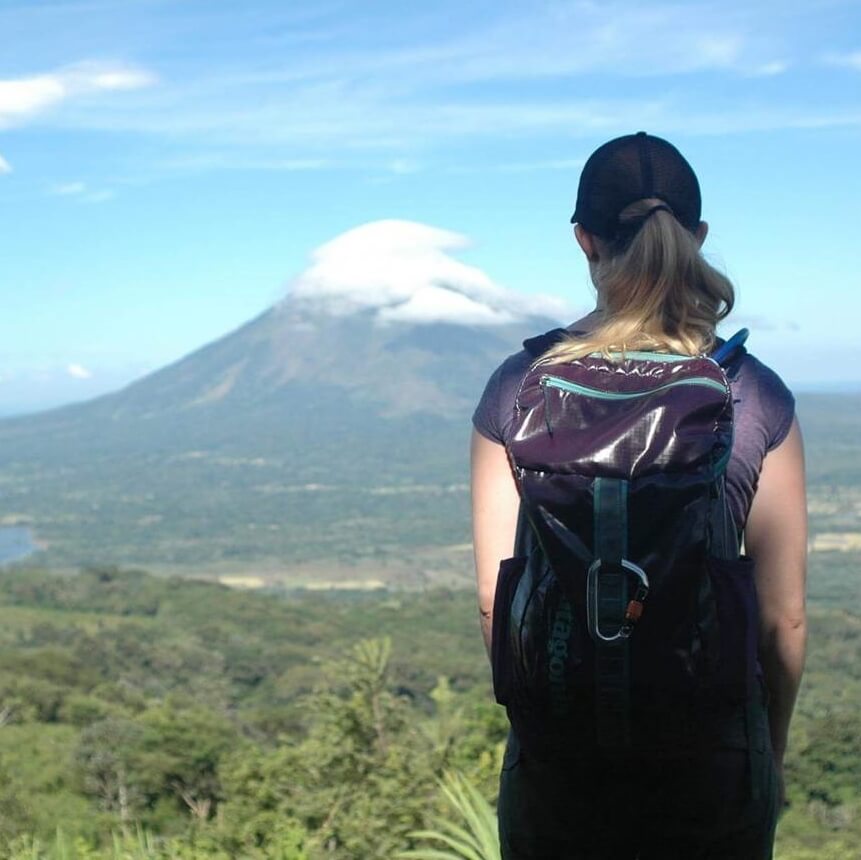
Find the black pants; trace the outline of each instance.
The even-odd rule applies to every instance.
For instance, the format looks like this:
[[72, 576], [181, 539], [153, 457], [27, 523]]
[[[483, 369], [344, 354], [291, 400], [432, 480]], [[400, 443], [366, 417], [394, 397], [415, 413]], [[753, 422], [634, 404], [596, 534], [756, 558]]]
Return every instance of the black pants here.
[[521, 749], [516, 737], [510, 734], [500, 781], [499, 816], [502, 860], [756, 860], [770, 860], [778, 811], [778, 781], [768, 737], [766, 711], [758, 711], [748, 750], [740, 743], [682, 754], [642, 755], [611, 761], [589, 754], [569, 760], [539, 761]]

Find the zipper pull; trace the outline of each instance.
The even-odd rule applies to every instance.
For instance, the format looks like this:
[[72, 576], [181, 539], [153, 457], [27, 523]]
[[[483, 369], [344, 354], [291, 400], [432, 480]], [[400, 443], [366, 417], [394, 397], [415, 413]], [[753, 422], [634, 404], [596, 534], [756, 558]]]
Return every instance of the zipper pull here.
[[553, 431], [550, 418], [550, 404], [548, 391], [548, 387], [546, 384], [546, 377], [542, 377], [540, 382], [542, 389], [544, 405], [544, 415], [546, 428], [549, 436], [553, 437]]

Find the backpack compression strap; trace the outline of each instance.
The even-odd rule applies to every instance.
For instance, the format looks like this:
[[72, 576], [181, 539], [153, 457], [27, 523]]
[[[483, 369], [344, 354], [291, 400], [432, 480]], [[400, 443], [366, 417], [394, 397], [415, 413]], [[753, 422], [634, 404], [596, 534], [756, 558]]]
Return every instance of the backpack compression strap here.
[[631, 745], [630, 706], [630, 648], [627, 636], [604, 636], [600, 630], [617, 631], [629, 604], [628, 572], [624, 564], [628, 546], [627, 522], [628, 516], [628, 482], [621, 479], [599, 477], [594, 480], [594, 561], [588, 573], [587, 588], [587, 604], [594, 609], [590, 614], [590, 633], [595, 643], [596, 728], [598, 744], [603, 750], [622, 752]]
[[523, 346], [526, 351], [532, 358], [537, 358], [544, 354], [549, 348], [562, 340], [571, 333], [563, 328], [555, 328], [543, 334], [527, 339], [523, 342]]

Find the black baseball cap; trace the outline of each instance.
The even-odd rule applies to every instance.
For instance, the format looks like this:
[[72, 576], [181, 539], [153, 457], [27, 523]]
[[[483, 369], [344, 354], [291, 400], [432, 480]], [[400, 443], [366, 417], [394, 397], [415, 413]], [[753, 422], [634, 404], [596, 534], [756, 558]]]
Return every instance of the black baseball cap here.
[[586, 162], [580, 177], [576, 207], [571, 223], [578, 223], [589, 232], [606, 239], [613, 239], [619, 232], [619, 215], [630, 204], [641, 199], [656, 198], [667, 204], [678, 221], [690, 232], [695, 232], [699, 225], [701, 216], [701, 198], [698, 180], [691, 166], [676, 148], [667, 141], [641, 131], [611, 140], [597, 149]]

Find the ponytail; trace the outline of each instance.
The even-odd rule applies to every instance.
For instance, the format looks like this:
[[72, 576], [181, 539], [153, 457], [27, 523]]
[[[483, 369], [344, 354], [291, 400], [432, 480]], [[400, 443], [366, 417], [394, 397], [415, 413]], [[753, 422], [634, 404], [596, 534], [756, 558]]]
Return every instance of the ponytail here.
[[733, 284], [703, 258], [696, 236], [683, 227], [665, 206], [657, 207], [663, 201], [648, 198], [631, 204], [619, 215], [620, 231], [610, 243], [599, 239], [600, 260], [593, 266], [592, 276], [602, 302], [597, 328], [583, 335], [571, 335], [550, 349], [542, 360], [557, 362], [574, 360], [594, 352], [604, 353], [644, 350], [692, 355], [708, 353], [715, 344], [715, 326], [731, 312], [735, 301]]

